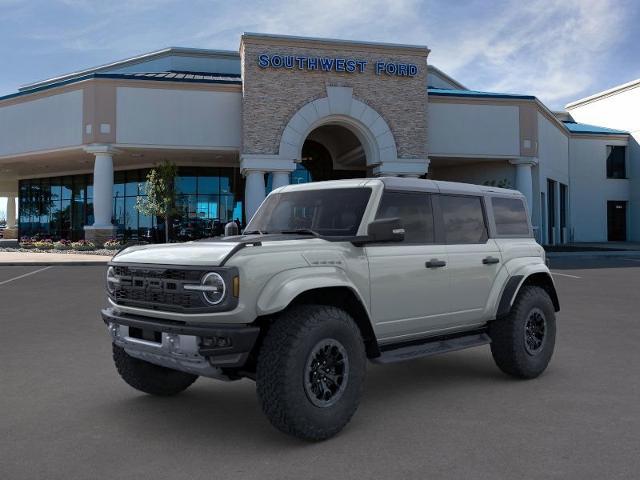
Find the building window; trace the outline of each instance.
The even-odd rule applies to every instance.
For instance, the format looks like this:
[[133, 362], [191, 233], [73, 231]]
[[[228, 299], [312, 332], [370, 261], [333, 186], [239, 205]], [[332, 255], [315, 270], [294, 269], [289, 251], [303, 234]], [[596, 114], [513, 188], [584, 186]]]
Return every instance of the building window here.
[[446, 243], [449, 244], [473, 244], [484, 243], [488, 240], [488, 235], [483, 212], [482, 202], [479, 197], [469, 196], [440, 195], [440, 205], [444, 222]]
[[607, 161], [606, 165], [607, 171], [607, 178], [612, 179], [622, 179], [626, 178], [626, 146], [607, 146]]
[[[38, 236], [44, 238], [77, 240], [84, 237], [84, 225], [93, 225], [93, 175], [76, 175], [74, 176], [21, 180], [19, 188], [19, 227], [21, 236]], [[237, 219], [243, 221], [242, 181], [237, 168], [186, 168], [180, 167], [176, 180], [176, 187], [178, 191], [177, 206], [178, 214], [173, 217], [170, 226], [171, 238], [178, 240], [185, 240], [222, 234], [226, 222]], [[144, 186], [148, 170], [115, 171], [112, 202], [112, 221], [116, 229], [116, 237], [121, 240], [164, 241], [164, 227], [162, 220], [139, 213], [135, 207], [138, 196], [145, 196]]]

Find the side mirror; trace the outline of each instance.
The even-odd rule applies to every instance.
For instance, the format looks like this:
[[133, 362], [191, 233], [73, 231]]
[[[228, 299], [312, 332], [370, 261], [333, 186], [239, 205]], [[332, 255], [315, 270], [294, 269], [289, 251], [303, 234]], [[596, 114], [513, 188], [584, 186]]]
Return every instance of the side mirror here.
[[389, 218], [385, 219], [378, 219], [368, 224], [368, 243], [389, 242], [400, 242], [404, 240], [405, 230], [399, 218]]

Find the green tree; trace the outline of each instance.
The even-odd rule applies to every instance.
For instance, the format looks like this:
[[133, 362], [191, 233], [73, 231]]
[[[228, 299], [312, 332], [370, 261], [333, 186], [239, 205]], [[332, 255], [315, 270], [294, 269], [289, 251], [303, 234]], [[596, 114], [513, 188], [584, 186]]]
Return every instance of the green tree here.
[[160, 217], [164, 219], [165, 229], [165, 241], [169, 243], [169, 219], [176, 213], [175, 205], [176, 201], [175, 178], [177, 175], [177, 167], [173, 162], [165, 161], [149, 171], [146, 178], [146, 185], [141, 185], [146, 196], [138, 196], [136, 203], [136, 210], [144, 215]]

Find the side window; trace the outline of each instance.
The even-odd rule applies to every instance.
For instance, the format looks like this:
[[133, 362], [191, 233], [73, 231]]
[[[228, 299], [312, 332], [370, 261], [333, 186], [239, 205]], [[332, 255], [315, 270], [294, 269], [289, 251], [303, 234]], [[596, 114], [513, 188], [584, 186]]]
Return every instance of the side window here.
[[467, 244], [484, 243], [488, 240], [488, 235], [483, 213], [483, 209], [481, 197], [469, 196], [440, 195], [440, 203], [445, 231], [445, 239], [448, 244]]
[[626, 146], [607, 146], [607, 161], [606, 165], [607, 171], [607, 178], [618, 179], [622, 179], [626, 178]]
[[518, 198], [506, 198], [494, 197], [491, 199], [496, 227], [496, 234], [506, 236], [529, 236], [529, 227], [524, 202]]
[[431, 204], [430, 195], [426, 193], [417, 193], [385, 191], [382, 198], [376, 215], [376, 219], [389, 218], [398, 218], [402, 221], [405, 232], [405, 238], [404, 243], [412, 243], [417, 244], [430, 243], [434, 243], [434, 223]]

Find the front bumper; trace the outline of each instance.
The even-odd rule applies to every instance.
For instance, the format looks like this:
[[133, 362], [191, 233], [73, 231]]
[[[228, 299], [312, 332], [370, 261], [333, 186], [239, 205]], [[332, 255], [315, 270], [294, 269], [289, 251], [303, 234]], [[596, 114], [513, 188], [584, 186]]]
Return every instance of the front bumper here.
[[166, 367], [198, 375], [219, 378], [224, 378], [222, 368], [239, 368], [244, 365], [257, 340], [260, 328], [248, 325], [221, 325], [211, 324], [194, 326], [181, 322], [162, 320], [122, 313], [112, 308], [106, 308], [101, 311], [103, 320], [108, 327], [114, 344], [125, 349], [128, 354], [136, 358]]

